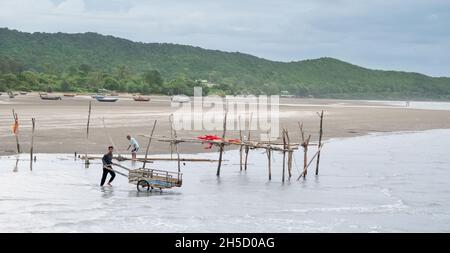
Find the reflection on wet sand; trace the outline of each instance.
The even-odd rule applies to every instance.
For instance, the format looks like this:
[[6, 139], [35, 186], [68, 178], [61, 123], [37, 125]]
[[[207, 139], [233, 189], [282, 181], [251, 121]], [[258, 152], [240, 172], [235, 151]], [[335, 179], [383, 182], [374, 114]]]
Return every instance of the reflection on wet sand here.
[[100, 186], [100, 189], [103, 194], [102, 195], [103, 198], [110, 198], [114, 196], [114, 186]]
[[13, 172], [18, 172], [19, 158], [20, 157], [17, 157], [16, 162], [14, 167]]

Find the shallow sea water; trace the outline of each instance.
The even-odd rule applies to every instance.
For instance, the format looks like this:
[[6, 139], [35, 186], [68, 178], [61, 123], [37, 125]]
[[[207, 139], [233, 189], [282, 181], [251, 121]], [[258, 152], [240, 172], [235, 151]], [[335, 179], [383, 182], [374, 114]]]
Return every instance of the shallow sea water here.
[[[299, 172], [296, 168], [302, 166], [302, 153], [296, 153], [292, 179], [284, 183], [281, 182], [281, 155], [274, 156], [272, 181], [268, 182], [267, 155], [261, 151], [250, 151], [248, 170], [240, 172], [238, 162], [238, 151], [227, 151], [220, 179], [215, 176], [216, 163], [187, 163], [182, 168], [183, 175], [183, 187], [164, 191], [138, 192], [134, 185], [130, 185], [125, 177], [118, 175], [111, 188], [98, 186], [102, 171], [100, 161], [94, 161], [89, 168], [85, 168], [82, 162], [67, 154], [37, 154], [37, 159], [32, 172], [29, 168], [29, 157], [23, 154], [17, 164], [16, 156], [0, 157], [0, 232], [450, 232], [450, 135], [450, 130], [431, 130], [422, 132], [373, 135], [328, 141], [322, 151], [320, 175], [316, 177], [311, 168], [306, 180], [296, 181]], [[175, 171], [177, 162], [154, 162], [150, 167]], [[217, 159], [218, 154], [210, 153], [187, 156]], [[131, 162], [124, 162], [124, 166], [132, 166]]]

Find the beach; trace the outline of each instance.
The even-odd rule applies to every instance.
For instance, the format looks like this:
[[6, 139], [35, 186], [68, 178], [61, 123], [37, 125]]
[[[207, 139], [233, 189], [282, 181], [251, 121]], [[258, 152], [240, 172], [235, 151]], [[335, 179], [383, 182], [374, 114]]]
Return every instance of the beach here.
[[[11, 129], [13, 124], [12, 109], [18, 114], [20, 123], [19, 140], [24, 153], [29, 151], [31, 135], [31, 118], [36, 118], [36, 128], [34, 144], [34, 153], [88, 153], [99, 154], [105, 152], [106, 147], [114, 143], [117, 151], [126, 154], [128, 145], [126, 135], [131, 134], [145, 147], [148, 139], [141, 135], [149, 135], [154, 120], [158, 120], [154, 136], [170, 136], [169, 115], [178, 109], [171, 106], [170, 97], [164, 96], [151, 96], [151, 102], [136, 102], [128, 95], [121, 95], [117, 103], [103, 103], [96, 101], [89, 96], [79, 96], [72, 98], [63, 97], [63, 101], [42, 101], [37, 94], [30, 93], [10, 100], [4, 93], [0, 98], [0, 155], [16, 154], [16, 141]], [[324, 141], [332, 138], [360, 136], [370, 133], [381, 133], [403, 131], [417, 131], [450, 128], [450, 111], [446, 102], [433, 107], [433, 102], [411, 102], [410, 107], [406, 107], [404, 102], [315, 99], [281, 98], [279, 108], [279, 127], [288, 129], [291, 139], [295, 142], [300, 141], [299, 121], [303, 123], [306, 134], [311, 134], [312, 143], [318, 139], [319, 121], [318, 112], [324, 110]], [[183, 143], [179, 147], [181, 153], [195, 153], [217, 151], [206, 149], [200, 144]], [[178, 131], [178, 137], [195, 138], [200, 135], [211, 134], [221, 135], [223, 131], [207, 131], [203, 130], [187, 131]], [[170, 153], [169, 143], [155, 143], [150, 146], [150, 153]], [[89, 101], [92, 101], [92, 111], [89, 134], [89, 139], [86, 139], [86, 130]], [[228, 130], [226, 138], [239, 138], [239, 130]], [[254, 130], [251, 136], [257, 140], [259, 132]], [[145, 149], [141, 148], [139, 155], [145, 154]]]

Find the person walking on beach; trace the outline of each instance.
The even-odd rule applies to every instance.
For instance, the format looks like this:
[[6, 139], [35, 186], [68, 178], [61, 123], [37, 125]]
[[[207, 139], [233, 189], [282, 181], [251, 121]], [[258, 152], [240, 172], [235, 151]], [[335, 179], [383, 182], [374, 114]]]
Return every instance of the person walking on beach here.
[[113, 146], [109, 146], [108, 149], [108, 153], [104, 155], [102, 159], [103, 167], [103, 172], [101, 181], [100, 186], [103, 186], [106, 180], [108, 173], [111, 174], [111, 177], [108, 183], [109, 186], [111, 186], [111, 182], [113, 181], [115, 177], [115, 173], [112, 169], [112, 165], [113, 151]]
[[126, 137], [129, 141], [129, 146], [127, 150], [130, 150], [128, 149], [132, 148], [131, 152], [132, 156], [133, 161], [134, 160], [136, 159], [136, 155], [140, 147], [139, 144], [135, 138], [131, 137], [131, 135], [127, 135], [127, 137]]

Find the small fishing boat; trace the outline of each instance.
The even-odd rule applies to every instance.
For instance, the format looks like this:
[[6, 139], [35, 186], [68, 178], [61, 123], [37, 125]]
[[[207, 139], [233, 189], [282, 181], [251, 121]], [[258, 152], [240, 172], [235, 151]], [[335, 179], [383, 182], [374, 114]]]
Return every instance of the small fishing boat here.
[[25, 92], [20, 92], [20, 95], [27, 95], [29, 93]]
[[186, 103], [190, 102], [190, 98], [184, 95], [175, 95], [177, 96], [173, 96], [171, 100], [173, 102], [182, 103]]
[[91, 97], [95, 99], [99, 98], [103, 98], [106, 96], [102, 94], [93, 94]]
[[146, 102], [150, 101], [150, 97], [142, 96], [135, 96], [133, 97], [134, 101]]
[[119, 99], [117, 98], [109, 97], [99, 96], [95, 98], [97, 99], [96, 100], [100, 102], [115, 102]]
[[73, 94], [63, 94], [64, 97], [74, 97], [77, 95]]
[[62, 100], [63, 99], [59, 96], [44, 95], [40, 94], [40, 98], [43, 100], [56, 100], [54, 101], [58, 100]]

